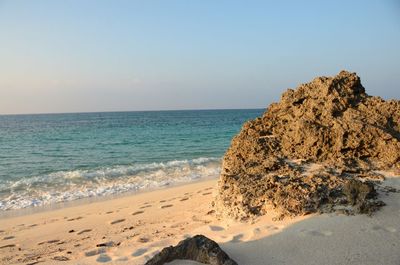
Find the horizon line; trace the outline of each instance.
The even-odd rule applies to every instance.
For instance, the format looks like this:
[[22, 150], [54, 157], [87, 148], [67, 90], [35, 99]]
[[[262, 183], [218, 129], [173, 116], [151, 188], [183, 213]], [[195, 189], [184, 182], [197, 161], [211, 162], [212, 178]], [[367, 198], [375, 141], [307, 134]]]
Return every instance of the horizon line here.
[[257, 110], [266, 109], [266, 107], [260, 108], [262, 107], [257, 107], [253, 108], [214, 108], [186, 109], [158, 109], [136, 110], [126, 110], [104, 111], [81, 111], [73, 112], [75, 111], [69, 112], [48, 112], [26, 113], [15, 113], [1, 114], [0, 112], [0, 116], [17, 116], [22, 115], [20, 116], [27, 115], [50, 115], [55, 114], [53, 115], [62, 114], [83, 114], [104, 113], [112, 113], [133, 112], [166, 112], [171, 111], [169, 112], [178, 111], [206, 111], [227, 110]]

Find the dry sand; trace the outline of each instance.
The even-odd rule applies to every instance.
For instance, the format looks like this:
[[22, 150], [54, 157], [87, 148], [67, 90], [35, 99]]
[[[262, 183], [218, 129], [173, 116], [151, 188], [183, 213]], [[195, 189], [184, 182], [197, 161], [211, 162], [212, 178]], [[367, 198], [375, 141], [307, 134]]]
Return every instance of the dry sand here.
[[[0, 221], [0, 264], [68, 264], [143, 264], [145, 260], [164, 247], [178, 242], [187, 236], [203, 234], [218, 242], [225, 251], [241, 265], [283, 264], [400, 264], [400, 192], [381, 193], [381, 198], [387, 205], [371, 217], [365, 215], [349, 216], [333, 214], [313, 215], [273, 222], [274, 210], [252, 223], [240, 223], [224, 220], [217, 220], [212, 213], [211, 203], [216, 187], [217, 179], [107, 200], [15, 217], [2, 217]], [[382, 184], [400, 189], [400, 177], [391, 176]], [[199, 264], [194, 262], [176, 261], [170, 264]]]

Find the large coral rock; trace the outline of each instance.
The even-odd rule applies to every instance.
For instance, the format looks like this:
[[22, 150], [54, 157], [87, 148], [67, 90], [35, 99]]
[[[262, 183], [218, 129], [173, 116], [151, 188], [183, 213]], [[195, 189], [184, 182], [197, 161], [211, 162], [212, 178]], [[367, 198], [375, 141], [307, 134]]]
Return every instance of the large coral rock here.
[[[283, 215], [297, 215], [318, 211], [340, 205], [352, 205], [344, 188], [350, 180], [368, 182], [364, 176], [377, 177], [371, 170], [400, 169], [400, 101], [396, 100], [385, 101], [380, 98], [367, 95], [357, 74], [343, 71], [334, 77], [318, 77], [309, 83], [301, 85], [295, 90], [289, 89], [282, 95], [280, 103], [272, 103], [261, 117], [244, 124], [239, 134], [233, 139], [230, 147], [225, 154], [219, 184], [219, 192], [215, 203], [220, 214], [242, 219], [262, 214], [271, 206], [281, 211]], [[377, 197], [373, 186], [361, 202], [364, 209], [374, 209], [372, 200]], [[307, 168], [317, 163], [321, 168], [311, 173]]]

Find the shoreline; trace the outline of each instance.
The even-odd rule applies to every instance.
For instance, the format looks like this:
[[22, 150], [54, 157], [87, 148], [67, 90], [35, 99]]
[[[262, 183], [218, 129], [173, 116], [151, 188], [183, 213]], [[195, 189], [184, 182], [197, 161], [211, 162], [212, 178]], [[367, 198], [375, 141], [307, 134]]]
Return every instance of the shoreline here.
[[[396, 265], [400, 260], [400, 255], [397, 250], [400, 239], [400, 192], [380, 192], [380, 197], [387, 205], [371, 216], [363, 215], [349, 216], [335, 213], [329, 214], [314, 214], [281, 220], [273, 221], [277, 213], [272, 209], [252, 222], [242, 223], [231, 220], [215, 218], [211, 204], [216, 191], [217, 179], [211, 179], [127, 196], [68, 207], [21, 216], [0, 219], [0, 264], [79, 264], [84, 265], [104, 263], [109, 264], [142, 264], [163, 248], [177, 243], [187, 237], [202, 234], [216, 241], [226, 253], [240, 264], [260, 265], [265, 264], [320, 264], [323, 259], [325, 264], [383, 264]], [[393, 187], [400, 191], [400, 176], [387, 174], [383, 186]], [[175, 261], [169, 264], [180, 265], [195, 264], [185, 261]]]
[[[100, 244], [112, 242], [112, 249], [116, 251], [133, 251], [146, 243], [180, 239], [184, 233], [204, 224], [203, 216], [207, 214], [212, 198], [212, 191], [217, 183], [217, 179], [211, 179], [150, 191], [129, 195], [125, 194], [116, 198], [86, 203], [58, 209], [43, 211], [0, 219], [0, 264], [27, 264], [37, 262], [45, 264], [52, 264], [56, 261], [65, 260], [73, 263], [78, 260], [86, 264], [97, 263], [100, 252], [104, 251], [104, 247], [96, 247]], [[192, 221], [193, 212], [200, 213], [198, 220]], [[141, 263], [145, 257], [137, 257], [142, 260]], [[114, 255], [125, 256], [121, 254]]]
[[144, 189], [133, 190], [116, 194], [109, 195], [88, 197], [62, 202], [53, 203], [46, 205], [26, 207], [26, 208], [8, 210], [4, 211], [0, 211], [0, 219], [4, 219], [23, 216], [45, 212], [60, 210], [67, 208], [73, 207], [112, 200], [138, 195], [145, 193], [158, 191], [193, 184], [200, 182], [214, 180], [218, 180], [218, 177], [202, 178], [188, 181], [178, 182], [174, 182], [164, 186], [152, 187]]

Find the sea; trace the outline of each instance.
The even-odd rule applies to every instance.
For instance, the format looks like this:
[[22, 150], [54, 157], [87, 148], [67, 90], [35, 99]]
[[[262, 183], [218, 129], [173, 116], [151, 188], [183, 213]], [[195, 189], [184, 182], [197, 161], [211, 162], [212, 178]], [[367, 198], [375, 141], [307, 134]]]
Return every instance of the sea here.
[[55, 204], [86, 198], [92, 198], [166, 187], [176, 184], [218, 177], [222, 158], [234, 135], [238, 133], [243, 123], [262, 114], [264, 109], [240, 109], [236, 110], [202, 110], [113, 112], [21, 115], [0, 115], [0, 211], [4, 211]]

